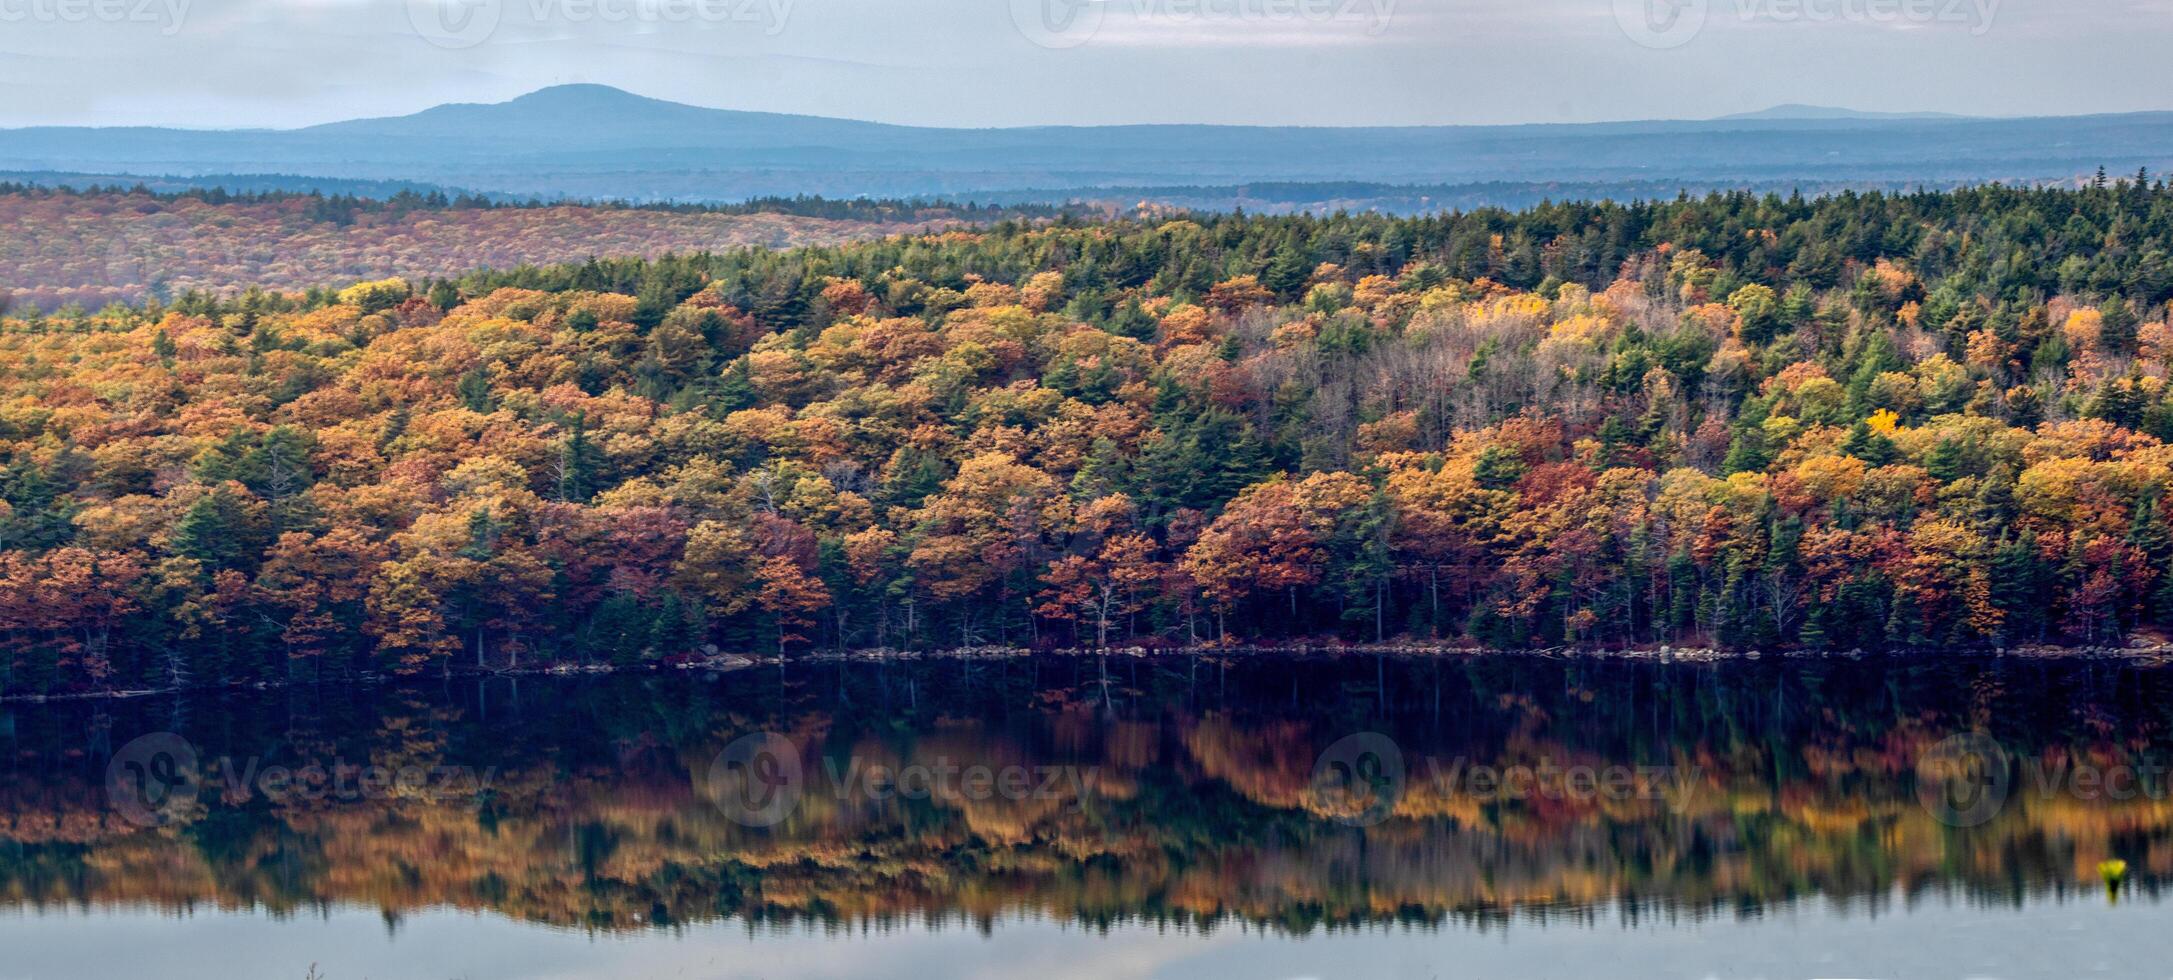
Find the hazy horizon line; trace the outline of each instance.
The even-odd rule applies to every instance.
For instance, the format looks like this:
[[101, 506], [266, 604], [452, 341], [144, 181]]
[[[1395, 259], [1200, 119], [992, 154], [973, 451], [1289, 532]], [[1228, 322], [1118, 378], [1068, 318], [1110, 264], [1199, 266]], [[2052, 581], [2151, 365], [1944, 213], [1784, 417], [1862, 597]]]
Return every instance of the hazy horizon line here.
[[[1294, 129], [1343, 130], [1546, 128], [1675, 123], [1759, 122], [1831, 123], [1836, 122], [1987, 122], [2141, 115], [2172, 111], [2168, 109], [2092, 110], [2047, 114], [1991, 115], [1947, 112], [1939, 110], [1860, 110], [1849, 107], [1790, 102], [1712, 116], [1645, 116], [1566, 121], [1369, 124], [1179, 122], [1032, 123], [987, 126], [904, 123], [863, 116], [787, 112], [695, 103], [649, 95], [604, 83], [572, 82], [541, 86], [499, 101], [440, 101], [404, 113], [346, 116], [293, 126], [235, 124], [229, 125], [50, 123], [22, 126], [0, 126], [0, 132], [64, 129], [109, 130], [146, 129], [209, 133], [294, 133], [345, 123], [403, 119], [441, 108], [502, 106], [549, 91], [568, 89], [599, 89], [658, 103], [710, 111], [795, 118], [818, 119], [921, 130], [1002, 131], [1049, 129], [1165, 128]], [[1836, 115], [1784, 115], [1792, 109]]]

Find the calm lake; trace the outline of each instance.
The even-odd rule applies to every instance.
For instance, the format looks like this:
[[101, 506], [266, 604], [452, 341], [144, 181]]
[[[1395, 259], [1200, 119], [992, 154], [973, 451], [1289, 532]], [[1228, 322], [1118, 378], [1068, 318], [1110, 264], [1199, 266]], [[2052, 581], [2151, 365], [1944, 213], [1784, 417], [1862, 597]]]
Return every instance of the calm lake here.
[[2162, 891], [2173, 867], [2173, 800], [2167, 795], [2173, 671], [2108, 661], [1792, 659], [1696, 664], [1499, 657], [1462, 659], [1262, 658], [935, 660], [565, 678], [527, 677], [0, 706], [0, 977], [633, 977], [2036, 977], [2173, 975]]

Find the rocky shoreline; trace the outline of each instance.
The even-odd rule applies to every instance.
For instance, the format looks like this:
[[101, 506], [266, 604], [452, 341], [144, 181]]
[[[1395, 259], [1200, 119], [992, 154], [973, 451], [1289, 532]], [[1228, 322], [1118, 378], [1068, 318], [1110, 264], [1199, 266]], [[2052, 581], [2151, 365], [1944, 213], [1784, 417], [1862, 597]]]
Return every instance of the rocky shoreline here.
[[[880, 648], [842, 652], [826, 651], [782, 658], [787, 663], [832, 662], [874, 662], [952, 659], [1012, 659], [1036, 656], [1103, 656], [1148, 659], [1282, 657], [1381, 656], [1410, 659], [1516, 657], [1696, 663], [1759, 660], [1768, 657], [1799, 659], [1862, 659], [1872, 657], [1909, 657], [1907, 653], [1877, 653], [1861, 650], [1788, 649], [1771, 651], [1669, 646], [1628, 648], [1560, 647], [1515, 650], [1418, 644], [1288, 644], [1262, 645], [1029, 649], [1009, 646], [980, 646], [917, 651]], [[2094, 659], [2173, 663], [2173, 643], [2138, 642], [2124, 647], [2099, 646], [2077, 647], [2037, 645], [1953, 650], [1928, 656], [2035, 659]], [[735, 667], [780, 663], [778, 656], [729, 657]], [[699, 662], [681, 666], [699, 668], [708, 664]]]
[[[1663, 646], [1644, 648], [1561, 647], [1518, 650], [1418, 644], [1287, 644], [1261, 645], [1036, 649], [997, 645], [918, 650], [880, 648], [846, 651], [819, 651], [786, 656], [708, 651], [700, 658], [667, 663], [617, 664], [561, 664], [489, 669], [458, 667], [437, 676], [446, 678], [551, 677], [678, 671], [719, 673], [765, 667], [833, 663], [879, 663], [925, 661], [992, 661], [1047, 657], [1112, 657], [1178, 660], [1193, 659], [1232, 660], [1256, 657], [1301, 658], [1371, 656], [1405, 659], [1471, 659], [1501, 657], [1531, 657], [1562, 660], [1639, 661], [1662, 663], [1714, 663], [1758, 660], [1769, 657], [1812, 660], [1881, 657], [1907, 658], [1912, 654], [1840, 650], [1791, 649], [1775, 651]], [[2025, 660], [2106, 660], [2153, 666], [2173, 663], [2173, 642], [2132, 641], [2128, 646], [2071, 647], [2038, 645], [1947, 651], [1929, 656]], [[77, 692], [0, 694], [0, 704], [124, 699], [225, 690], [264, 690], [316, 683], [311, 681], [261, 681]], [[431, 675], [401, 676], [375, 673], [358, 675], [348, 680], [372, 683], [410, 681]]]

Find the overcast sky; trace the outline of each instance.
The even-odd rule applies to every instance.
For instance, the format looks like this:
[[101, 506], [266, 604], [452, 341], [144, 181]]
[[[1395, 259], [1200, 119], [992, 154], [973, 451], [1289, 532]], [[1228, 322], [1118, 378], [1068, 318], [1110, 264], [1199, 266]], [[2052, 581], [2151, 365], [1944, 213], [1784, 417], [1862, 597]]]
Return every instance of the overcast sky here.
[[495, 102], [556, 82], [596, 82], [691, 104], [939, 125], [1148, 122], [1383, 124], [1546, 122], [1706, 117], [1788, 103], [1995, 115], [2064, 114], [2173, 108], [2173, 0], [692, 0], [0, 0], [0, 125], [66, 124], [282, 127], [413, 111], [446, 101]]

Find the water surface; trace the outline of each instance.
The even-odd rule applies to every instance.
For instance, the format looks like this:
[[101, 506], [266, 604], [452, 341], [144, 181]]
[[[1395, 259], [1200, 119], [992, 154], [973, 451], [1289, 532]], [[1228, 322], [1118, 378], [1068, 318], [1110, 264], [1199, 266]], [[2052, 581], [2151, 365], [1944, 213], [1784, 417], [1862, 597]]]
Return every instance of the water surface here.
[[[1814, 660], [1673, 664], [1496, 657], [1477, 659], [1036, 659], [996, 662], [830, 663], [728, 672], [338, 686], [0, 708], [0, 978], [127, 975], [156, 949], [161, 976], [372, 977], [930, 977], [1941, 976], [2152, 976], [2173, 973], [2159, 890], [2173, 865], [2165, 784], [2168, 673], [2113, 662]], [[2101, 877], [2107, 860], [2126, 862], [2117, 895]]]

